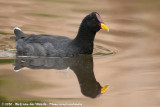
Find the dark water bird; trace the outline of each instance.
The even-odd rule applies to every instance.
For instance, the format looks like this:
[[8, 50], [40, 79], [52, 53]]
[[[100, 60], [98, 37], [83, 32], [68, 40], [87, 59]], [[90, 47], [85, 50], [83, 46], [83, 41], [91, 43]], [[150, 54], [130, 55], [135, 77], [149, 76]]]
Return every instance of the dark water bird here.
[[94, 39], [96, 34], [101, 28], [106, 30], [109, 31], [109, 28], [105, 25], [100, 16], [97, 12], [92, 12], [83, 19], [80, 25], [79, 30], [76, 37], [73, 39], [63, 36], [47, 35], [41, 35], [31, 34], [27, 36], [24, 34], [20, 28], [16, 27], [14, 29], [16, 43], [16, 47], [17, 53], [24, 55], [31, 56], [46, 56], [57, 57], [74, 56], [78, 56], [83, 55], [92, 54], [94, 45]]
[[[82, 94], [86, 96], [91, 98], [95, 98], [100, 95], [101, 95], [107, 91], [109, 87], [110, 86], [106, 85], [102, 87], [98, 81], [96, 79], [93, 70], [93, 57], [90, 55], [86, 56], [82, 56], [68, 57], [56, 57], [58, 58], [42, 57], [33, 58], [25, 57], [18, 57], [15, 59], [14, 66], [15, 66], [14, 71], [17, 72], [21, 70], [25, 67], [32, 69], [52, 69], [63, 70], [69, 68], [74, 72], [78, 80], [81, 91]], [[72, 94], [72, 90], [70, 90], [71, 92]], [[74, 91], [74, 86], [73, 89]], [[67, 85], [67, 82], [66, 83]]]

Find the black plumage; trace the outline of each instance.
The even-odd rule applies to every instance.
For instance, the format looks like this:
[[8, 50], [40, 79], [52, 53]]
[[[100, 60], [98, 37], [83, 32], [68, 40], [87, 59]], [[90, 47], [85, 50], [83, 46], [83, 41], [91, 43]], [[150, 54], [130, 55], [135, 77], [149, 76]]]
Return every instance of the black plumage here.
[[94, 40], [96, 33], [97, 32], [102, 28], [101, 25], [103, 22], [97, 12], [92, 12], [92, 13], [88, 15], [83, 19], [76, 37], [73, 39], [63, 36], [45, 35], [39, 35], [31, 34], [27, 36], [18, 28], [15, 28], [14, 31], [16, 38], [15, 36], [16, 41], [16, 45], [17, 53], [24, 55], [35, 56], [48, 56], [57, 57], [74, 56], [78, 56], [83, 55], [92, 54], [94, 45]]

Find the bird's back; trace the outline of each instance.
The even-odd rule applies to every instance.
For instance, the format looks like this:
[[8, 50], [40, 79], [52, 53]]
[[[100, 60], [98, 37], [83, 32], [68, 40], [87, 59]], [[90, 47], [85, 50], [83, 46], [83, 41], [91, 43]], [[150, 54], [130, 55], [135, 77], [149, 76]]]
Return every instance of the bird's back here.
[[[24, 55], [41, 56], [66, 56], [67, 53], [70, 53], [65, 49], [70, 47], [69, 46], [69, 45], [72, 40], [73, 39], [71, 39], [67, 37], [62, 36], [46, 35], [39, 35], [31, 34], [27, 36], [25, 35], [24, 34], [21, 30], [17, 29], [15, 29], [16, 41], [16, 46], [17, 52]], [[22, 34], [24, 35], [21, 35]]]

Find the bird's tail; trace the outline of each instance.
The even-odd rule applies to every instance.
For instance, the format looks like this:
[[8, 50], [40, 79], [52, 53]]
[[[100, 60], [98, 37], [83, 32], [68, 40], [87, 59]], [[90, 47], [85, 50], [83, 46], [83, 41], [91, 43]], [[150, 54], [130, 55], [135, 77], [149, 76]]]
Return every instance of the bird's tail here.
[[13, 39], [17, 40], [23, 38], [27, 37], [26, 36], [22, 31], [20, 28], [16, 27], [15, 26], [14, 31], [15, 36], [10, 38]]

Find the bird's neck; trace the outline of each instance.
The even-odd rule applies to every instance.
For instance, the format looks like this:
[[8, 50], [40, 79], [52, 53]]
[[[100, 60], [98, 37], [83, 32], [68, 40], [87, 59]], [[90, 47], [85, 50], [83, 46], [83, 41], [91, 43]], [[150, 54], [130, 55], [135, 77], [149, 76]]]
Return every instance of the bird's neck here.
[[96, 33], [96, 32], [91, 31], [88, 27], [83, 24], [83, 22], [82, 22], [77, 35], [75, 39], [73, 40], [77, 43], [84, 44], [82, 43], [89, 44], [93, 44]]
[[84, 54], [92, 54], [93, 53], [94, 41], [94, 40], [96, 33], [97, 32], [91, 31], [87, 25], [87, 21], [84, 19], [81, 24], [77, 35], [73, 41], [72, 44], [73, 42], [74, 46], [78, 47], [79, 51], [79, 53]]

